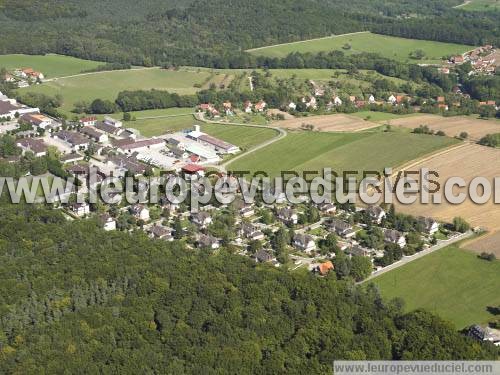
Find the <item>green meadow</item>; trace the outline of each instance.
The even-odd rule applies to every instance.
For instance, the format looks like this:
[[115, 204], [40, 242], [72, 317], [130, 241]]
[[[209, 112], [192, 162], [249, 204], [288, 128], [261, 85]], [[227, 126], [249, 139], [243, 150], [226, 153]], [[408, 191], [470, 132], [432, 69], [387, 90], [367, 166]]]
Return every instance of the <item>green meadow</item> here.
[[13, 70], [17, 68], [25, 68], [29, 67], [44, 74], [46, 80], [57, 77], [62, 77], [82, 73], [80, 72], [92, 69], [105, 63], [95, 61], [85, 60], [72, 57], [52, 54], [44, 55], [33, 55], [12, 54], [8, 55], [0, 55], [0, 67], [4, 67], [8, 70]]
[[[419, 49], [425, 51], [425, 57], [417, 62], [435, 63], [444, 56], [463, 53], [474, 48], [470, 46], [432, 41], [400, 38], [364, 32], [360, 33], [335, 36], [264, 47], [254, 49], [247, 51], [253, 54], [271, 57], [284, 57], [290, 53], [295, 52], [300, 52], [304, 53], [308, 52], [315, 53], [324, 51], [341, 50], [349, 54], [354, 54], [364, 52], [368, 52], [377, 53], [385, 57], [401, 61], [410, 61], [409, 54], [414, 51]], [[346, 44], [350, 44], [350, 49], [343, 48]]]
[[60, 94], [63, 98], [62, 112], [70, 115], [75, 103], [79, 101], [85, 101], [90, 102], [97, 98], [110, 100], [114, 101], [120, 91], [129, 90], [148, 90], [152, 89], [165, 90], [182, 94], [193, 94], [198, 90], [194, 85], [203, 85], [211, 79], [214, 75], [207, 71], [185, 70], [173, 71], [156, 68], [142, 68], [140, 69], [100, 72], [91, 74], [59, 79], [24, 89], [18, 90], [21, 94], [28, 91], [39, 92], [51, 95]]
[[467, 2], [460, 6], [456, 7], [457, 8], [464, 10], [471, 11], [499, 11], [500, 9], [500, 0], [472, 0]]
[[489, 262], [478, 258], [477, 255], [454, 246], [450, 246], [375, 278], [372, 282], [378, 286], [383, 296], [389, 298], [402, 297], [405, 302], [405, 309], [409, 311], [419, 308], [427, 309], [452, 322], [459, 329], [477, 323], [486, 323], [493, 317], [486, 308], [500, 306], [500, 280], [498, 276], [500, 272], [500, 261]]
[[368, 132], [348, 133], [292, 132], [285, 138], [270, 145], [256, 152], [239, 159], [230, 165], [230, 169], [234, 170], [265, 171], [272, 176], [278, 176], [282, 170], [307, 171], [321, 170], [325, 167], [330, 167], [339, 172], [348, 170], [359, 171], [381, 171], [386, 167], [396, 167], [414, 159], [421, 157], [458, 142], [452, 138], [413, 134], [404, 132]]

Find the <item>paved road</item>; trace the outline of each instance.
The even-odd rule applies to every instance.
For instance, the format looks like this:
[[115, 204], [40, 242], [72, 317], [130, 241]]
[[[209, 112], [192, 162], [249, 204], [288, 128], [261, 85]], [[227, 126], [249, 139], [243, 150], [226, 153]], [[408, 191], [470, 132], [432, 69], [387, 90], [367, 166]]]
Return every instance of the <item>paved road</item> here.
[[441, 241], [437, 244], [412, 256], [404, 256], [401, 260], [373, 273], [370, 277], [359, 283], [360, 284], [364, 283], [373, 279], [379, 276], [409, 263], [441, 249], [459, 241], [460, 241], [473, 235], [473, 231], [469, 231], [458, 236], [454, 238], [447, 240]]

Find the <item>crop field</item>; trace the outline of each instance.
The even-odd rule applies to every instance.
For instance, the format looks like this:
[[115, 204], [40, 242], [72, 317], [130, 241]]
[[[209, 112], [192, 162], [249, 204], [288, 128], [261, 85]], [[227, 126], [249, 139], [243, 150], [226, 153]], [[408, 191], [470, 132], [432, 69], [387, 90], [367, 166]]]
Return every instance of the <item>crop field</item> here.
[[[496, 149], [472, 144], [464, 144], [458, 147], [438, 154], [415, 163], [407, 168], [413, 170], [425, 168], [439, 173], [439, 179], [442, 189], [446, 179], [455, 176], [463, 178], [467, 184], [475, 177], [484, 177], [491, 181], [498, 176], [500, 155], [500, 149]], [[454, 217], [459, 216], [463, 217], [474, 226], [481, 226], [491, 230], [500, 230], [500, 211], [492, 200], [482, 205], [477, 205], [468, 199], [460, 205], [452, 205], [443, 198], [443, 204], [423, 204], [417, 203], [410, 205], [397, 205], [397, 209], [402, 212], [418, 216], [420, 215], [432, 217], [439, 220], [450, 222]], [[467, 192], [463, 188], [459, 192]], [[441, 188], [440, 194], [444, 193]], [[458, 194], [459, 190], [453, 193]]]
[[368, 111], [358, 111], [360, 112], [355, 112], [350, 115], [353, 116], [358, 117], [369, 121], [386, 123], [389, 121], [397, 119], [407, 119], [417, 115], [418, 114], [399, 115], [386, 112]]
[[491, 233], [483, 236], [467, 244], [466, 247], [467, 249], [479, 254], [484, 252], [489, 253], [493, 253], [500, 260], [500, 231], [497, 232]]
[[29, 67], [44, 74], [46, 80], [56, 77], [62, 77], [77, 74], [83, 71], [93, 69], [100, 65], [105, 64], [102, 62], [84, 60], [72, 57], [52, 54], [44, 55], [33, 55], [12, 54], [8, 55], [0, 55], [0, 67], [4, 67], [8, 70], [13, 70], [17, 68], [22, 68]]
[[125, 123], [125, 127], [130, 127], [139, 130], [143, 136], [151, 137], [183, 130], [191, 128], [196, 124], [200, 125], [203, 132], [238, 146], [243, 150], [250, 148], [264, 142], [269, 139], [274, 137], [277, 133], [275, 129], [256, 128], [245, 126], [217, 124], [202, 124], [190, 115], [181, 116], [153, 119], [138, 120]]
[[320, 171], [326, 167], [330, 167], [339, 173], [346, 170], [363, 171], [381, 171], [386, 167], [395, 167], [453, 144], [457, 142], [451, 138], [410, 134], [399, 132], [388, 133], [374, 132], [340, 133], [306, 132], [290, 132], [287, 137], [242, 158], [230, 165], [231, 170], [265, 171], [271, 176], [278, 176], [281, 171]]
[[[273, 57], [284, 57], [293, 52], [300, 52], [304, 53], [308, 52], [315, 53], [323, 51], [341, 50], [349, 54], [368, 52], [378, 53], [385, 57], [401, 61], [410, 61], [409, 54], [416, 50], [423, 50], [426, 56], [418, 62], [435, 62], [439, 60], [444, 56], [456, 54], [461, 54], [474, 48], [470, 46], [430, 41], [400, 38], [370, 33], [371, 32], [363, 32], [351, 34], [341, 35], [277, 45], [258, 48], [249, 50], [251, 54]], [[350, 45], [350, 49], [343, 49], [346, 44]]]
[[456, 8], [469, 11], [492, 11], [496, 10], [496, 11], [500, 10], [500, 0], [471, 0], [469, 1], [465, 1], [464, 4], [457, 6]]
[[299, 129], [305, 124], [314, 126], [314, 130], [318, 131], [333, 132], [356, 132], [380, 126], [379, 124], [365, 121], [357, 117], [340, 114], [334, 114], [332, 115], [300, 117], [281, 121], [274, 122], [273, 125], [284, 128], [291, 129]]
[[382, 295], [387, 298], [403, 298], [405, 302], [405, 310], [409, 311], [419, 308], [424, 308], [452, 322], [459, 329], [477, 323], [486, 323], [495, 316], [488, 312], [488, 307], [495, 307], [500, 305], [500, 280], [498, 276], [500, 272], [500, 261], [490, 262], [478, 259], [476, 254], [459, 248], [455, 246], [449, 246], [382, 275], [374, 279], [373, 283], [379, 287]]
[[453, 137], [457, 136], [462, 132], [467, 132], [471, 140], [478, 140], [487, 134], [500, 133], [500, 121], [488, 120], [482, 120], [477, 118], [464, 116], [450, 117], [446, 117], [434, 115], [417, 115], [408, 117], [391, 120], [389, 124], [396, 126], [401, 126], [406, 128], [413, 129], [422, 125], [426, 125], [434, 131], [444, 131], [448, 136]]
[[63, 104], [61, 108], [63, 112], [69, 114], [76, 102], [81, 101], [90, 102], [97, 98], [110, 100], [114, 101], [120, 91], [129, 90], [147, 90], [152, 89], [165, 90], [182, 94], [194, 94], [197, 90], [196, 85], [204, 85], [214, 75], [207, 71], [173, 71], [154, 68], [144, 68], [131, 70], [103, 72], [59, 79], [39, 85], [19, 90], [20, 94], [27, 91], [41, 92], [50, 95], [60, 94], [63, 98]]

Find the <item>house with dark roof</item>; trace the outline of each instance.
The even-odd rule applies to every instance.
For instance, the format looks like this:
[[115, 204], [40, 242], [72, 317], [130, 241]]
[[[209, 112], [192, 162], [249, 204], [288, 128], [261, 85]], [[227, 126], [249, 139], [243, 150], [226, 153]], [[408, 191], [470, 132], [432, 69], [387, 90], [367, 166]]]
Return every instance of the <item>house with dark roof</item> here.
[[88, 138], [79, 133], [65, 130], [62, 130], [54, 134], [54, 138], [55, 137], [61, 140], [69, 145], [75, 151], [82, 150], [86, 150], [90, 143]]
[[100, 131], [96, 128], [92, 126], [89, 125], [82, 128], [81, 128], [80, 132], [83, 134], [87, 136], [96, 142], [101, 143], [108, 142], [108, 135]]
[[209, 213], [205, 211], [200, 211], [202, 212], [192, 213], [191, 216], [191, 221], [201, 229], [205, 228], [212, 223], [212, 219]]
[[239, 232], [240, 236], [244, 237], [250, 240], [263, 240], [265, 237], [263, 233], [259, 230], [252, 224], [243, 222], [241, 225], [240, 231]]
[[298, 249], [307, 253], [308, 253], [315, 250], [316, 249], [316, 245], [313, 237], [309, 235], [300, 234], [296, 234], [293, 239], [293, 245]]
[[286, 224], [293, 225], [297, 224], [298, 220], [298, 216], [294, 209], [288, 208], [279, 208], [277, 211], [277, 216], [279, 220], [280, 220]]
[[422, 216], [417, 219], [418, 223], [422, 225], [423, 229], [427, 234], [432, 235], [439, 231], [439, 223], [433, 219], [428, 217], [422, 217]]
[[137, 219], [145, 221], [149, 221], [150, 217], [148, 208], [141, 204], [135, 204], [129, 208], [131, 214]]
[[256, 262], [261, 263], [269, 263], [274, 261], [276, 259], [275, 258], [271, 252], [266, 250], [260, 250], [255, 254], [255, 258]]
[[352, 225], [342, 220], [336, 219], [332, 219], [327, 225], [328, 230], [335, 233], [340, 236], [346, 238], [350, 238], [354, 236], [355, 235], [355, 231], [353, 229]]
[[200, 234], [197, 241], [197, 246], [200, 248], [207, 248], [213, 250], [217, 249], [220, 247], [220, 243], [218, 239], [210, 235]]
[[379, 206], [371, 205], [366, 210], [366, 211], [371, 219], [378, 224], [380, 224], [385, 216], [386, 216], [386, 212]]
[[404, 248], [406, 245], [406, 239], [404, 235], [400, 232], [396, 230], [390, 229], [388, 229], [384, 231], [384, 238], [385, 242], [396, 244], [401, 248]]
[[20, 139], [16, 141], [16, 145], [22, 149], [23, 156], [26, 152], [31, 152], [37, 157], [45, 156], [47, 153], [48, 146], [44, 143], [42, 139], [30, 138], [23, 138], [25, 139]]
[[153, 238], [165, 240], [170, 242], [174, 240], [174, 236], [173, 238], [172, 233], [173, 230], [164, 226], [158, 225], [154, 225], [150, 230], [150, 236]]

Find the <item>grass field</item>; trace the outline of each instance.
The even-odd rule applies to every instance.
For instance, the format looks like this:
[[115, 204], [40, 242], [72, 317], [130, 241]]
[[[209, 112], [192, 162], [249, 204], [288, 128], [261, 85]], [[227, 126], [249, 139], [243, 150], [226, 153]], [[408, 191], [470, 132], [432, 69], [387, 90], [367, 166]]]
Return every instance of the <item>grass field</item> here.
[[493, 11], [491, 10], [499, 11], [500, 9], [500, 0], [472, 0], [470, 1], [466, 1], [464, 4], [457, 7], [456, 8], [469, 11]]
[[36, 86], [32, 86], [28, 88], [19, 90], [20, 94], [27, 91], [42, 92], [50, 95], [61, 94], [64, 102], [61, 108], [62, 112], [72, 115], [70, 111], [74, 108], [74, 104], [79, 101], [85, 101], [89, 102], [97, 98], [115, 100], [119, 92], [124, 90], [153, 89], [165, 90], [182, 94], [193, 94], [198, 90], [193, 86], [196, 84], [205, 84], [213, 75], [207, 71], [172, 71], [155, 68], [149, 69], [138, 69], [122, 71], [100, 72], [99, 73], [59, 79]]
[[12, 70], [17, 68], [30, 67], [43, 73], [46, 79], [67, 76], [80, 73], [85, 70], [89, 70], [105, 63], [95, 61], [85, 60], [67, 56], [48, 54], [50, 55], [30, 55], [12, 54], [10, 55], [0, 55], [0, 67], [4, 67], [8, 70]]
[[278, 176], [282, 170], [307, 171], [321, 170], [325, 167], [332, 167], [335, 171], [354, 170], [358, 171], [371, 170], [381, 171], [384, 167], [395, 167], [455, 143], [456, 141], [450, 138], [410, 134], [399, 132], [388, 133], [374, 132], [341, 133], [299, 132], [291, 132], [286, 138], [238, 160], [229, 167], [233, 170], [247, 170], [251, 171], [264, 170], [272, 176]]
[[203, 124], [195, 120], [192, 115], [156, 119], [151, 119], [139, 120], [125, 123], [125, 126], [134, 128], [140, 131], [142, 135], [148, 137], [161, 135], [170, 132], [174, 132], [193, 127], [193, 125], [198, 124], [201, 126], [201, 130], [206, 133], [238, 146], [244, 150], [264, 142], [277, 134], [276, 130], [263, 128], [255, 128], [243, 126], [216, 124]]
[[[354, 34], [334, 36], [325, 38], [265, 47], [249, 50], [250, 53], [271, 57], [284, 57], [292, 52], [309, 52], [316, 53], [322, 51], [341, 50], [347, 53], [351, 54], [363, 52], [371, 52], [378, 53], [383, 56], [401, 61], [408, 61], [410, 52], [420, 49], [424, 51], [426, 55], [423, 60], [417, 62], [436, 62], [444, 56], [455, 54], [461, 54], [473, 48], [470, 46], [421, 40], [407, 39], [381, 35], [366, 32]], [[345, 50], [342, 47], [347, 43], [351, 45], [351, 50]]]
[[380, 288], [383, 296], [387, 298], [402, 297], [406, 303], [405, 309], [409, 311], [418, 308], [425, 308], [454, 323], [456, 327], [460, 329], [475, 323], [486, 323], [492, 316], [487, 310], [487, 306], [500, 306], [500, 277], [500, 261], [490, 262], [478, 259], [475, 253], [460, 249], [455, 246], [450, 246], [380, 276], [372, 281]]

